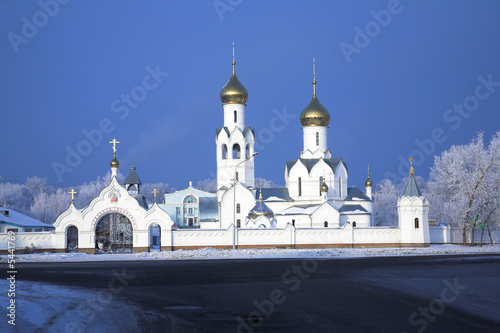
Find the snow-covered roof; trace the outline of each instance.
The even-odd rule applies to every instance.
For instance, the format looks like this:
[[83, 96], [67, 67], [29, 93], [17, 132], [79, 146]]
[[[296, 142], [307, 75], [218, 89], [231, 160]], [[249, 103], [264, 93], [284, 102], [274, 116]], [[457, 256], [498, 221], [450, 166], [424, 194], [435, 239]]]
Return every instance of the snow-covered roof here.
[[25, 215], [15, 211], [8, 208], [0, 207], [0, 223], [5, 223], [22, 227], [47, 227], [52, 228], [53, 226], [49, 224], [44, 223], [40, 221]]
[[366, 194], [356, 187], [348, 187], [348, 194], [346, 198], [345, 197], [345, 201], [358, 201], [371, 200]]
[[287, 175], [289, 175], [289, 173], [293, 166], [300, 161], [307, 169], [309, 173], [315, 165], [321, 161], [322, 159], [330, 168], [334, 173], [339, 163], [342, 163], [346, 169], [347, 171], [347, 166], [345, 162], [340, 158], [332, 158], [328, 159], [320, 158], [309, 159], [299, 158], [300, 159], [292, 160], [286, 160], [285, 164]]
[[360, 205], [342, 205], [344, 206], [340, 207], [339, 212], [342, 214], [367, 214], [368, 212], [365, 208]]
[[319, 205], [298, 205], [287, 208], [279, 213], [281, 215], [309, 215], [311, 214], [318, 209]]
[[[262, 195], [262, 197], [264, 201], [293, 201], [293, 200], [289, 195], [288, 188], [263, 188], [261, 189]], [[256, 199], [257, 201], [259, 197], [259, 193], [257, 190], [255, 194]]]

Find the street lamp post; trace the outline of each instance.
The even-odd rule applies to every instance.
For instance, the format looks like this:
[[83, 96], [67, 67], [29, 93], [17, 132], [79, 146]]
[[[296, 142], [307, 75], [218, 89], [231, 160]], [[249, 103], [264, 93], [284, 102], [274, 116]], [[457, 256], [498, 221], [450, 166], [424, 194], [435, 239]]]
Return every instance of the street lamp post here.
[[236, 175], [238, 166], [243, 163], [257, 155], [258, 155], [258, 152], [254, 152], [253, 154], [242, 161], [236, 165], [234, 174], [233, 193], [233, 250], [236, 249], [236, 185], [237, 179]]

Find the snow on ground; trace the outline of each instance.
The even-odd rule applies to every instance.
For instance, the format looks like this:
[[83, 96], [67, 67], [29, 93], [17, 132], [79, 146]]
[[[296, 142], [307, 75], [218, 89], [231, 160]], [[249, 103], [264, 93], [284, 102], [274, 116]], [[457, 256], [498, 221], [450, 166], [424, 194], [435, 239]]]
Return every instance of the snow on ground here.
[[[63, 262], [86, 261], [113, 261], [136, 260], [162, 260], [197, 259], [229, 259], [272, 258], [329, 258], [333, 257], [344, 258], [379, 256], [407, 256], [430, 255], [474, 254], [493, 253], [500, 254], [500, 248], [499, 244], [470, 247], [458, 245], [447, 244], [445, 245], [433, 245], [423, 248], [340, 248], [318, 249], [239, 249], [235, 250], [229, 249], [214, 249], [209, 247], [195, 250], [183, 250], [156, 252], [147, 252], [132, 254], [112, 254], [90, 255], [82, 253], [47, 253], [16, 255], [16, 262]], [[4, 262], [8, 260], [8, 255], [1, 255], [0, 262]]]
[[[120, 332], [137, 331], [138, 327], [137, 308], [132, 304], [123, 302], [110, 294], [105, 298], [98, 293], [102, 290], [91, 291], [81, 288], [62, 286], [30, 281], [16, 281], [16, 295], [15, 299], [16, 311], [15, 326], [7, 324], [7, 317], [3, 318], [0, 324], [0, 332]], [[0, 293], [0, 304], [10, 304], [6, 293]], [[95, 300], [100, 297], [105, 299], [100, 303]]]

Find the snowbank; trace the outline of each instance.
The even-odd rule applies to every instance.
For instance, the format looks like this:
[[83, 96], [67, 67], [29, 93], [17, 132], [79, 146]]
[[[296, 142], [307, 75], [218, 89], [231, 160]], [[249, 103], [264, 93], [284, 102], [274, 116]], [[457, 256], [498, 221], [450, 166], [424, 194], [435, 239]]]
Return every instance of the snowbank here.
[[[148, 252], [132, 254], [113, 254], [91, 255], [80, 253], [44, 253], [36, 254], [16, 255], [16, 262], [63, 262], [86, 261], [113, 261], [136, 260], [162, 260], [197, 259], [218, 259], [293, 258], [325, 258], [334, 257], [345, 258], [379, 256], [401, 256], [469, 254], [495, 253], [500, 254], [500, 248], [499, 243], [493, 246], [489, 245], [472, 247], [466, 247], [459, 245], [432, 245], [426, 248], [347, 248], [325, 249], [242, 249], [232, 250], [207, 248], [192, 250], [184, 250], [157, 252]], [[7, 254], [0, 256], [0, 262], [8, 261]]]

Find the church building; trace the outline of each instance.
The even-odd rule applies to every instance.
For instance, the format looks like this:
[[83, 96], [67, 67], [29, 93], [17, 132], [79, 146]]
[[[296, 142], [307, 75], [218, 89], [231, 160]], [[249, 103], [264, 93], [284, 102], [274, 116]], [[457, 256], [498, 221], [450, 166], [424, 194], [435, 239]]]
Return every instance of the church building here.
[[[327, 138], [330, 121], [330, 112], [319, 102], [316, 91], [315, 62], [313, 58], [313, 91], [312, 98], [300, 115], [300, 121], [302, 126], [303, 148], [297, 159], [285, 161], [285, 188], [267, 188], [257, 191], [255, 182], [254, 149], [255, 137], [253, 129], [245, 124], [245, 110], [248, 99], [248, 92], [236, 76], [233, 45], [232, 75], [220, 93], [223, 110], [224, 125], [216, 130], [217, 194], [220, 209], [218, 222], [201, 224], [201, 228], [228, 228], [234, 221], [237, 227], [242, 228], [268, 227], [283, 228], [289, 223], [299, 228], [340, 227], [351, 221], [354, 226], [368, 227], [373, 225], [372, 213], [373, 207], [373, 200], [371, 192], [372, 183], [368, 176], [364, 192], [355, 187], [348, 187], [348, 166], [342, 158], [333, 158], [328, 146]], [[274, 223], [256, 224], [250, 217], [251, 209], [259, 202], [266, 205], [273, 214]]]

